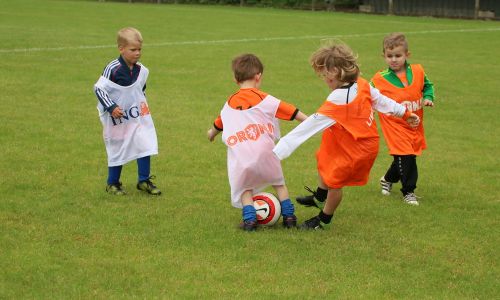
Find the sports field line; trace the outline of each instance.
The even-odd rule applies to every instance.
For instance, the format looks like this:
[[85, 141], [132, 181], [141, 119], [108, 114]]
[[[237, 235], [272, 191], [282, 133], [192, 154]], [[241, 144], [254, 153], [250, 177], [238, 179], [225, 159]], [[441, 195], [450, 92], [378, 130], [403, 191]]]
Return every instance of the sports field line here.
[[[215, 40], [183, 41], [175, 42], [147, 43], [144, 44], [145, 47], [180, 46], [185, 45], [197, 45], [220, 44], [242, 43], [249, 42], [260, 42], [273, 41], [294, 40], [318, 39], [341, 38], [355, 38], [385, 35], [389, 32], [380, 32], [376, 33], [364, 33], [356, 34], [334, 35], [329, 36], [325, 35], [298, 36], [282, 37], [270, 37], [237, 39]], [[36, 48], [26, 48], [4, 49], [0, 49], [0, 53], [33, 52], [46, 52], [72, 50], [82, 50], [108, 48], [115, 48], [117, 45], [90, 45], [88, 46], [74, 46], [58, 47]], [[495, 27], [491, 28], [461, 29], [429, 30], [405, 32], [406, 35], [421, 34], [457, 33], [481, 32], [500, 31], [500, 27]]]

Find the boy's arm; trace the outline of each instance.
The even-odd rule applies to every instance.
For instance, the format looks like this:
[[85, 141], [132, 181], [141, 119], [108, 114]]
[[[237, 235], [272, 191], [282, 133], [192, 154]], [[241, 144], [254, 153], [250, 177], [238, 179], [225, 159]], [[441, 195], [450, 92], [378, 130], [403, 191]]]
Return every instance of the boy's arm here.
[[217, 130], [215, 127], [213, 127], [209, 129], [207, 133], [207, 136], [210, 142], [214, 141], [215, 137], [222, 131]]
[[105, 111], [109, 112], [114, 118], [119, 118], [123, 116], [123, 112], [121, 108], [113, 101], [110, 98], [107, 92], [104, 90], [96, 86], [94, 86], [94, 91], [99, 101], [103, 107]]
[[382, 113], [387, 114], [393, 115], [397, 117], [403, 117], [406, 111], [406, 108], [392, 99], [384, 95], [376, 88], [370, 86], [370, 92], [372, 100], [372, 107], [376, 110]]
[[431, 108], [434, 104], [435, 95], [434, 94], [434, 87], [433, 83], [429, 80], [425, 74], [424, 75], [424, 83], [423, 92], [424, 106], [431, 106]]
[[208, 130], [207, 135], [208, 138], [210, 142], [214, 141], [215, 137], [222, 131], [223, 131], [223, 125], [222, 120], [220, 114], [216, 119], [213, 124], [213, 127]]
[[419, 125], [420, 121], [419, 117], [417, 115], [406, 109], [406, 107], [398, 103], [392, 99], [380, 93], [378, 89], [371, 87], [372, 107], [376, 110], [382, 113], [392, 115], [396, 117], [400, 117], [408, 123], [410, 127], [415, 128]]
[[329, 117], [316, 113], [309, 117], [303, 122], [296, 127], [286, 135], [280, 139], [276, 146], [274, 147], [273, 151], [277, 157], [281, 160], [285, 159], [293, 153], [300, 145], [306, 141], [311, 137], [317, 133], [331, 126], [337, 122]]
[[295, 120], [299, 121], [300, 122], [301, 122], [307, 119], [308, 117], [308, 116], [300, 111], [299, 110], [295, 117]]
[[220, 114], [215, 120], [213, 124], [213, 127], [219, 131], [223, 131], [223, 124]]
[[94, 91], [99, 101], [103, 107], [105, 111], [112, 112], [113, 110], [117, 105], [114, 101], [111, 100], [107, 92], [104, 90], [96, 86], [94, 86]]
[[304, 121], [307, 117], [307, 115], [306, 115], [293, 105], [281, 100], [279, 105], [275, 116], [279, 119], [286, 120], [296, 120], [300, 122]]

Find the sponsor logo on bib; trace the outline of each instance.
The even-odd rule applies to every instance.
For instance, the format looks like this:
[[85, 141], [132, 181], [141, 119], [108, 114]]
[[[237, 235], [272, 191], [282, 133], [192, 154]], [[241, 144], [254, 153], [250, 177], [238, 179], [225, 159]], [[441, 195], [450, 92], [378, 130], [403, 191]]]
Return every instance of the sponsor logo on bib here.
[[272, 134], [274, 133], [274, 125], [270, 123], [266, 125], [262, 124], [250, 124], [245, 127], [243, 131], [238, 131], [233, 135], [229, 136], [226, 140], [226, 144], [231, 147], [239, 143], [253, 141], [257, 141], [261, 136], [261, 135], [265, 133]]
[[124, 115], [120, 118], [116, 119], [117, 118], [114, 118], [110, 115], [113, 125], [114, 126], [121, 124], [125, 121], [127, 121], [130, 119], [135, 119], [141, 116], [142, 117], [150, 114], [150, 111], [148, 106], [146, 102], [142, 101], [140, 104], [140, 108], [137, 106], [133, 106], [128, 109], [123, 111]]
[[422, 109], [422, 97], [421, 99], [412, 101], [410, 100], [405, 100], [400, 103], [405, 106], [408, 110], [414, 112], [419, 110]]

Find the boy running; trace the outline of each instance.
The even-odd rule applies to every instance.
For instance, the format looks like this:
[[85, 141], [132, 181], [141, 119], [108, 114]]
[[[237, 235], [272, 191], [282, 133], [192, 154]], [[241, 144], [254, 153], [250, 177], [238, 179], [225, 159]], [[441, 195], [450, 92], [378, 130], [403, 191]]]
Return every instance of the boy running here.
[[383, 55], [388, 68], [375, 74], [371, 81], [371, 85], [380, 90], [382, 94], [393, 99], [405, 106], [411, 111], [418, 115], [421, 121], [416, 129], [412, 128], [405, 122], [397, 118], [379, 113], [382, 130], [389, 149], [389, 153], [393, 156], [393, 161], [386, 173], [380, 180], [383, 195], [390, 195], [393, 183], [401, 181], [402, 185], [401, 191], [405, 202], [411, 205], [419, 205], [414, 191], [417, 186], [418, 173], [416, 161], [416, 156], [420, 155], [426, 146], [423, 123], [423, 106], [434, 106], [434, 86], [428, 79], [421, 64], [410, 64], [407, 60], [410, 55], [407, 41], [404, 35], [400, 33], [393, 33], [383, 38]]

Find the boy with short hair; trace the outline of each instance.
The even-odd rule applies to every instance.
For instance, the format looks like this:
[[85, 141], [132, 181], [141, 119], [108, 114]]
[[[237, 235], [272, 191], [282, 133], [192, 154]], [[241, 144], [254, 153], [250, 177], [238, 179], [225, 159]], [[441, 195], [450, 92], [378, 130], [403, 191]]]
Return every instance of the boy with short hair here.
[[380, 180], [383, 195], [389, 195], [393, 184], [401, 180], [402, 186], [401, 191], [405, 202], [411, 205], [418, 205], [417, 197], [414, 192], [418, 177], [416, 158], [426, 147], [423, 123], [423, 106], [434, 106], [434, 91], [433, 84], [428, 79], [421, 64], [410, 64], [407, 60], [410, 55], [406, 38], [402, 33], [391, 33], [383, 39], [383, 55], [388, 68], [375, 74], [371, 81], [371, 85], [379, 89], [381, 93], [397, 101], [419, 116], [421, 121], [416, 129], [412, 128], [401, 120], [384, 114], [379, 114], [382, 130], [389, 149], [389, 153], [393, 156], [394, 160], [384, 176]]
[[153, 195], [160, 195], [161, 191], [152, 183], [150, 172], [150, 156], [158, 154], [157, 136], [145, 94], [146, 82], [149, 72], [147, 68], [138, 62], [141, 55], [143, 37], [136, 28], [129, 27], [118, 30], [117, 43], [120, 54], [119, 58], [112, 61], [106, 66], [98, 81], [93, 87], [98, 100], [97, 108], [103, 128], [103, 134], [108, 160], [108, 175], [106, 191], [111, 194], [118, 195], [126, 195], [120, 180], [121, 171], [124, 164], [133, 160], [137, 160], [138, 168], [138, 178], [137, 189], [141, 190]]
[[296, 227], [297, 220], [292, 202], [290, 201], [280, 162], [271, 151], [280, 135], [278, 119], [303, 121], [307, 116], [294, 106], [278, 99], [264, 92], [259, 89], [262, 82], [263, 66], [259, 58], [252, 54], [243, 54], [233, 59], [232, 66], [235, 81], [240, 87], [239, 91], [229, 97], [222, 110], [220, 116], [216, 119], [212, 128], [207, 133], [209, 141], [213, 141], [216, 135], [223, 131], [222, 139], [228, 148], [227, 155], [227, 161], [228, 175], [231, 188], [231, 200], [233, 207], [242, 208], [242, 219], [241, 228], [246, 231], [253, 231], [257, 229], [256, 211], [253, 205], [253, 194], [272, 184], [281, 203], [283, 220], [283, 226], [287, 228]]
[[403, 106], [384, 96], [376, 89], [370, 86], [368, 82], [359, 76], [360, 72], [356, 57], [352, 51], [346, 44], [333, 43], [322, 47], [313, 53], [310, 60], [312, 68], [323, 80], [329, 88], [331, 92], [316, 113], [308, 118], [280, 140], [273, 150], [279, 159], [284, 159], [290, 155], [304, 142], [318, 132], [323, 131], [322, 139], [319, 150], [316, 154], [319, 179], [318, 189], [312, 196], [298, 197], [297, 202], [303, 205], [320, 207], [319, 214], [304, 222], [300, 228], [314, 230], [323, 229], [323, 225], [330, 223], [337, 208], [342, 200], [342, 189], [346, 186], [361, 186], [367, 183], [370, 171], [377, 156], [379, 144], [379, 137], [373, 113], [374, 109], [387, 114], [391, 114], [403, 120], [412, 126], [416, 126], [420, 120]]

